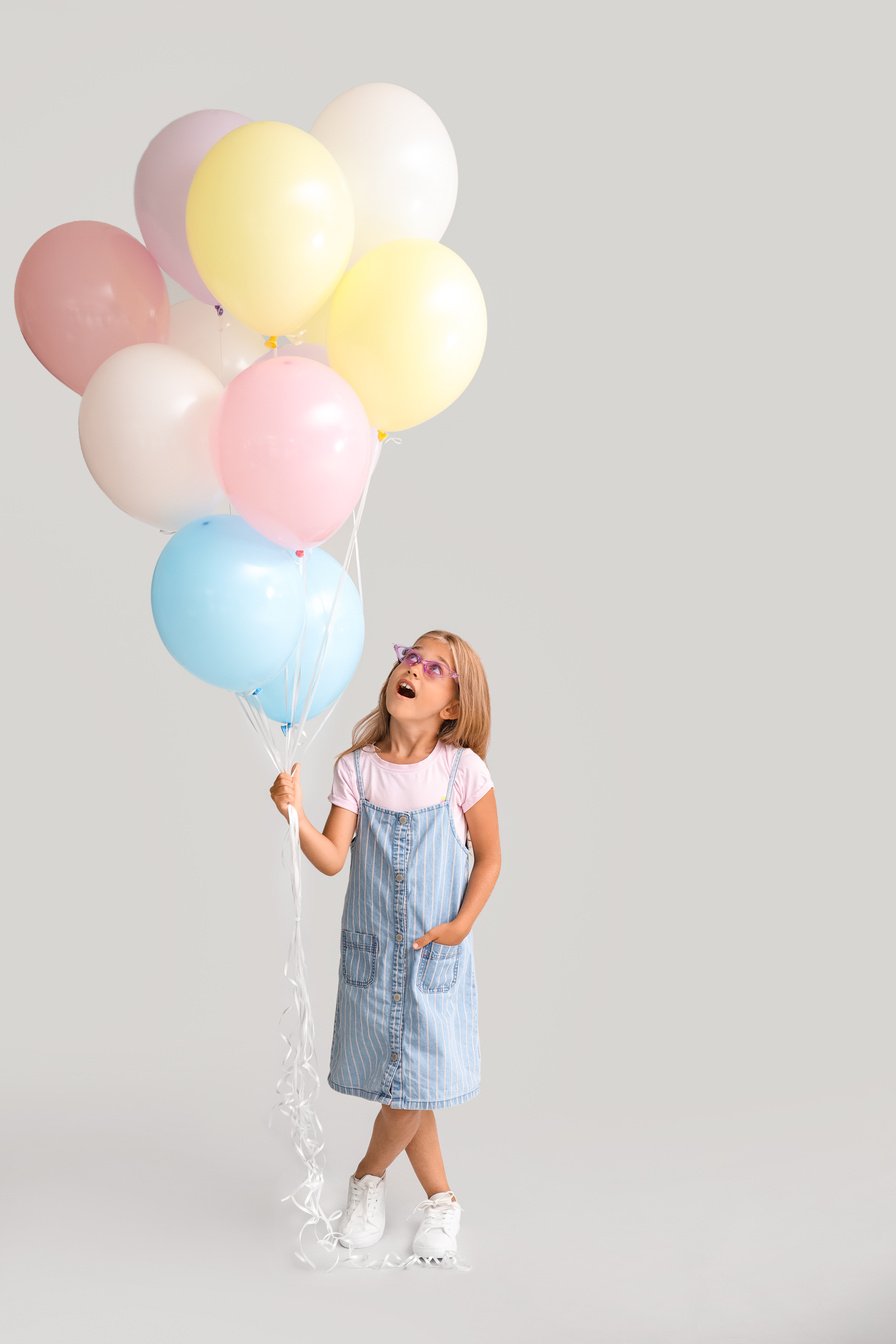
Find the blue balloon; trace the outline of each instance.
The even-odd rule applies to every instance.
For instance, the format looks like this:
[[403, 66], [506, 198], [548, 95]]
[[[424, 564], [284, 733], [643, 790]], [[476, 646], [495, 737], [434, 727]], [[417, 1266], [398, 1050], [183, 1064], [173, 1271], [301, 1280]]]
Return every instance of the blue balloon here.
[[237, 515], [223, 514], [196, 519], [184, 526], [167, 542], [154, 568], [151, 592], [152, 613], [160, 638], [177, 662], [204, 682], [235, 692], [250, 692], [271, 679], [284, 664], [301, 633], [303, 580], [296, 555], [259, 534]]
[[[320, 672], [306, 721], [323, 712], [340, 696], [351, 680], [360, 660], [364, 641], [364, 622], [361, 601], [356, 587], [339, 562], [319, 546], [305, 552], [307, 595], [307, 624], [305, 628], [300, 680], [295, 699], [295, 713], [292, 717], [292, 697], [301, 633], [283, 670], [256, 691], [255, 698], [268, 718], [285, 726], [300, 721], [334, 602], [337, 584], [343, 575]], [[299, 599], [304, 603], [304, 590]]]

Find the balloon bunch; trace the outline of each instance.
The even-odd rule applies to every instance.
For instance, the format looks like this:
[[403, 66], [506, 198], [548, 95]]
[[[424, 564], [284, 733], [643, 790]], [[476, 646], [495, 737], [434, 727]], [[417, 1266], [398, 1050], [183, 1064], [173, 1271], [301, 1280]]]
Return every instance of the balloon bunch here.
[[[83, 456], [96, 483], [119, 509], [171, 535], [158, 558], [152, 580], [152, 609], [157, 631], [173, 658], [204, 682], [233, 691], [273, 761], [282, 770], [297, 753], [307, 718], [331, 712], [355, 671], [364, 644], [361, 594], [347, 575], [371, 478], [390, 433], [414, 426], [445, 410], [474, 376], [485, 348], [486, 316], [482, 292], [466, 262], [439, 241], [455, 209], [457, 165], [451, 141], [436, 113], [418, 95], [393, 84], [365, 84], [340, 95], [317, 118], [310, 133], [283, 122], [253, 121], [226, 110], [195, 111], [164, 126], [142, 155], [136, 172], [134, 206], [143, 242], [111, 224], [85, 220], [60, 225], [36, 240], [19, 267], [14, 302], [25, 341], [46, 369], [80, 395], [79, 434]], [[290, 1117], [295, 1151], [305, 1161], [307, 1194], [285, 1196], [310, 1216], [297, 1258], [317, 1268], [301, 1247], [308, 1224], [332, 1222], [321, 1210], [321, 1126], [311, 1103], [320, 1084], [299, 927], [301, 913], [298, 818], [289, 808], [290, 875], [296, 911], [286, 972], [298, 1038], [281, 1033], [288, 1046], [276, 1106]], [[344, 566], [321, 547], [352, 514], [354, 524]], [[164, 272], [192, 297], [170, 306]], [[331, 1229], [317, 1243], [340, 1254]]]
[[[208, 683], [254, 698], [269, 719], [291, 728], [296, 716], [281, 682], [315, 611], [339, 631], [319, 669], [320, 688], [304, 719], [333, 704], [353, 676], [364, 641], [360, 599], [349, 579], [341, 613], [334, 609], [338, 564], [318, 548], [342, 526], [363, 496], [388, 433], [417, 425], [450, 406], [472, 379], [485, 349], [486, 317], [482, 292], [466, 262], [439, 241], [453, 213], [457, 190], [457, 163], [448, 133], [434, 111], [414, 93], [393, 84], [369, 84], [339, 95], [317, 118], [310, 133], [288, 124], [209, 109], [180, 117], [157, 134], [139, 160], [134, 191], [135, 212], [145, 245], [114, 225], [89, 220], [61, 224], [38, 239], [21, 262], [15, 286], [15, 308], [26, 343], [50, 372], [81, 395], [78, 432], [85, 461], [98, 486], [125, 513], [173, 535], [158, 560], [152, 583], [152, 610], [159, 636], [178, 662]], [[170, 307], [163, 270], [192, 296]], [[320, 654], [319, 628], [310, 653]], [[308, 554], [308, 572], [294, 561]]]

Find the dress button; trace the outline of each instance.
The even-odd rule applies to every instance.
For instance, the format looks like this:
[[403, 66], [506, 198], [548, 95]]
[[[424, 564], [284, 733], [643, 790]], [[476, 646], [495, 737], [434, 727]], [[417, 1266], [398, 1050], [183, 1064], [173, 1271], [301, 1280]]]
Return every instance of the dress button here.
[[397, 881], [400, 882], [404, 880], [404, 874], [401, 872], [397, 872], [395, 876]]
[[400, 992], [396, 992], [393, 996], [394, 1000], [400, 1000], [401, 996]]
[[398, 1055], [397, 1053], [393, 1053], [391, 1057], [393, 1061], [394, 1061], [398, 1059]]
[[407, 824], [408, 820], [408, 816], [406, 814], [402, 814], [399, 818], [400, 824]]
[[400, 943], [403, 939], [403, 934], [399, 932], [396, 936], [396, 941]]

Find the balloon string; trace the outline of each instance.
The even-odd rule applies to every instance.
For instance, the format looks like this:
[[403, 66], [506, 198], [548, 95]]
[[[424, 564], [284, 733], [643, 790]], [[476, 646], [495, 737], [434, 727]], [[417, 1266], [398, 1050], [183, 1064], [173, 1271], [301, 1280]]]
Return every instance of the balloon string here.
[[[322, 1128], [313, 1106], [321, 1082], [315, 1064], [316, 1055], [303, 948], [300, 936], [302, 900], [301, 852], [298, 813], [290, 803], [287, 807], [288, 830], [284, 842], [283, 862], [287, 843], [290, 851], [288, 868], [293, 898], [293, 928], [284, 974], [291, 987], [291, 995], [280, 1021], [291, 1013], [296, 1024], [279, 1033], [286, 1047], [269, 1125], [277, 1108], [290, 1120], [291, 1141], [307, 1172], [304, 1180], [280, 1201], [289, 1201], [308, 1215], [299, 1231], [296, 1257], [312, 1269], [319, 1268], [305, 1251], [303, 1234], [320, 1222], [327, 1228], [323, 1236], [314, 1233], [318, 1245], [337, 1256], [330, 1269], [341, 1263], [373, 1268], [367, 1257], [339, 1246], [338, 1235], [331, 1226], [342, 1211], [326, 1216], [320, 1202], [324, 1166]], [[322, 668], [342, 585], [354, 556], [362, 608], [363, 602], [358, 535], [375, 466], [373, 459], [359, 506], [353, 510], [353, 525], [344, 564], [340, 573], [321, 644], [298, 724], [294, 718], [308, 624], [307, 565], [305, 556], [298, 560], [303, 572], [304, 602], [302, 628], [293, 678], [290, 721], [280, 726], [280, 738], [254, 694], [238, 693], [240, 706], [259, 736], [275, 768], [287, 770], [291, 757], [301, 751], [306, 721]], [[343, 690], [322, 718], [310, 740], [314, 740], [342, 698]]]
[[216, 305], [216, 311], [218, 315], [218, 321], [217, 325], [218, 335], [219, 377], [223, 387], [225, 381], [224, 364], [224, 351], [223, 347], [224, 337], [224, 329], [225, 325], [224, 321], [223, 310]]
[[[302, 715], [297, 728], [300, 737], [313, 700], [314, 692], [322, 670], [334, 617], [338, 608], [340, 592], [353, 556], [356, 550], [359, 527], [366, 505], [367, 497], [374, 470], [379, 458], [374, 461], [373, 456], [357, 513], [353, 510], [353, 527], [344, 563], [341, 568], [321, 645], [316, 660], [310, 686], [304, 701]], [[289, 724], [285, 725], [288, 750], [287, 757], [292, 754], [292, 733], [296, 726], [294, 722], [295, 710], [295, 689], [300, 676], [301, 662], [300, 658], [296, 663], [294, 675], [294, 686]], [[307, 612], [307, 574], [305, 570], [306, 562], [304, 556], [298, 561], [302, 567], [306, 586], [305, 614]], [[360, 585], [360, 563], [358, 563], [359, 597], [362, 597]], [[302, 639], [304, 643], [305, 626], [303, 617]]]
[[[219, 377], [223, 387], [225, 383], [224, 340], [224, 333], [226, 324], [224, 320], [224, 308], [219, 304], [215, 302], [214, 309], [218, 318], [218, 342], [219, 364]], [[228, 497], [227, 501], [228, 507], [228, 513], [231, 517], [233, 513], [232, 503]]]
[[[327, 1230], [323, 1237], [317, 1237], [318, 1244], [335, 1253], [337, 1258], [330, 1268], [335, 1268], [341, 1258], [331, 1223], [339, 1214], [323, 1215], [319, 1197], [323, 1176], [322, 1141], [320, 1137], [321, 1127], [312, 1105], [319, 1089], [319, 1077], [313, 1063], [315, 1055], [314, 1034], [300, 933], [302, 894], [298, 813], [288, 804], [290, 872], [295, 914], [290, 952], [284, 974], [293, 988], [292, 1000], [283, 1014], [293, 1007], [300, 1040], [296, 1043], [289, 1032], [280, 1034], [287, 1047], [283, 1063], [283, 1073], [277, 1087], [278, 1101], [275, 1105], [290, 1119], [292, 1144], [307, 1168], [307, 1178], [285, 1198], [308, 1214], [298, 1236], [297, 1258], [314, 1269], [314, 1264], [304, 1250], [302, 1239], [307, 1228], [320, 1221], [325, 1223]], [[300, 742], [321, 671], [343, 581], [358, 541], [358, 532], [374, 467], [372, 460], [360, 508], [354, 519], [346, 560], [342, 567], [310, 684], [304, 697], [301, 717], [297, 727], [296, 748]], [[289, 723], [285, 727], [286, 769], [293, 754], [294, 716], [307, 630], [307, 563], [304, 555], [300, 560], [305, 595], [302, 634], [294, 671]], [[302, 1189], [308, 1189], [307, 1203], [297, 1196]]]

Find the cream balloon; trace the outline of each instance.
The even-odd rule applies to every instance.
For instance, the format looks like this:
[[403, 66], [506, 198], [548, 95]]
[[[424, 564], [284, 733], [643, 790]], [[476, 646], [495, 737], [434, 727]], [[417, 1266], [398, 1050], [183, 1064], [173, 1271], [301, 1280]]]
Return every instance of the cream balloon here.
[[414, 92], [392, 83], [369, 83], [352, 88], [331, 101], [314, 122], [311, 133], [328, 148], [342, 170], [351, 190], [355, 211], [355, 236], [350, 265], [376, 246], [395, 239], [419, 237], [440, 240], [453, 214], [457, 196], [458, 174], [456, 155], [446, 128], [432, 108]]
[[354, 387], [373, 425], [386, 432], [408, 428], [431, 418], [452, 403], [466, 388], [478, 368], [485, 346], [487, 320], [485, 302], [474, 273], [458, 255], [441, 243], [419, 239], [402, 239], [371, 250], [347, 273], [333, 294], [326, 346], [330, 365]]
[[266, 342], [260, 334], [227, 313], [219, 316], [215, 308], [197, 299], [187, 299], [173, 305], [170, 310], [170, 325], [169, 344], [191, 355], [203, 363], [225, 385], [266, 352]]
[[166, 531], [174, 531], [198, 517], [228, 511], [228, 499], [213, 467], [209, 432], [223, 392], [222, 384], [201, 362], [185, 352], [162, 343], [127, 346], [104, 361], [89, 380], [82, 397], [79, 416], [79, 435], [84, 458], [94, 480], [115, 505], [135, 518]]

